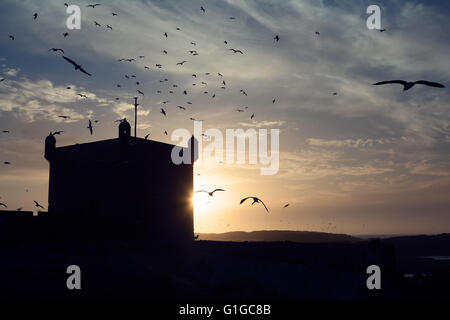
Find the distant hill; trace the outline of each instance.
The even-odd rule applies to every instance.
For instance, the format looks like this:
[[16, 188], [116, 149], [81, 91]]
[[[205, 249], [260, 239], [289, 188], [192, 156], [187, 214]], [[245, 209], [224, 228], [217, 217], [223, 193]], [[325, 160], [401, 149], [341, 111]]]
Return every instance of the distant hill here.
[[318, 232], [300, 231], [290, 231], [268, 230], [266, 231], [258, 231], [246, 232], [240, 231], [221, 233], [200, 233], [198, 239], [201, 240], [226, 241], [235, 241], [239, 242], [246, 241], [287, 241], [309, 243], [341, 242], [355, 242], [362, 241], [362, 239], [344, 234], [335, 234]]
[[405, 236], [401, 236], [383, 239], [382, 242], [394, 244], [400, 254], [405, 255], [417, 256], [422, 255], [443, 255], [450, 256], [450, 234], [441, 234], [437, 235], [427, 235]]

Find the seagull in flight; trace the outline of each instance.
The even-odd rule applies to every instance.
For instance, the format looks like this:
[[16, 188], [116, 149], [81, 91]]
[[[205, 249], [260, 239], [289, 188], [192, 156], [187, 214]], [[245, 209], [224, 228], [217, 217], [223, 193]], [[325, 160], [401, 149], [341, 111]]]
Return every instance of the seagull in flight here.
[[37, 19], [38, 15], [38, 13], [34, 13], [33, 16], [35, 21]]
[[81, 65], [78, 64], [74, 61], [64, 56], [63, 55], [63, 59], [64, 59], [73, 65], [74, 65], [75, 69], [75, 70], [79, 70], [89, 76], [91, 76], [91, 74], [87, 72], [83, 69]]
[[9, 37], [11, 40], [15, 40], [15, 37], [11, 35], [9, 35]]
[[41, 208], [45, 210], [46, 209], [35, 200], [33, 200], [35, 204], [35, 205], [37, 208]]
[[200, 7], [201, 11], [203, 11], [205, 13], [206, 12], [203, 6]]
[[94, 24], [97, 26], [102, 26], [96, 21], [94, 21]]
[[273, 39], [277, 42], [279, 42], [280, 38], [279, 35], [276, 35]]
[[5, 206], [3, 207], [7, 208], [7, 205], [1, 202], [0, 201], [0, 206]]
[[232, 48], [228, 50], [235, 52], [233, 53], [239, 53], [243, 54], [244, 53], [240, 50], [234, 49]]
[[102, 4], [91, 4], [89, 5], [86, 6], [89, 7], [96, 8], [94, 7], [99, 6]]
[[375, 85], [394, 84], [400, 84], [404, 86], [403, 91], [406, 91], [410, 89], [415, 85], [418, 84], [439, 88], [445, 88], [445, 86], [439, 83], [422, 80], [417, 81], [413, 82], [409, 82], [402, 80], [393, 80], [389, 81], [384, 81], [372, 84]]
[[216, 189], [214, 190], [210, 192], [209, 192], [205, 190], [201, 190], [194, 192], [197, 193], [204, 192], [209, 194], [209, 196], [213, 196], [213, 194], [217, 191], [226, 191], [223, 189]]
[[70, 116], [60, 115], [61, 116], [57, 116], [64, 119], [70, 119]]
[[93, 128], [91, 120], [89, 120], [89, 124], [87, 128], [90, 130], [90, 133], [92, 136], [93, 132]]
[[184, 60], [185, 61], [178, 62], [177, 65], [184, 65], [184, 63], [188, 62]]
[[288, 203], [284, 205], [283, 208], [287, 208], [289, 205], [289, 203]]
[[268, 209], [262, 200], [257, 197], [251, 196], [249, 197], [244, 198], [240, 201], [240, 205], [241, 204], [247, 200], [248, 199], [252, 199], [253, 201], [252, 205], [256, 203], [261, 203], [269, 214], [269, 210]]
[[142, 95], [144, 95], [144, 93], [142, 91], [138, 90], [137, 91], [138, 93]]
[[161, 115], [162, 113], [165, 117], [166, 115], [166, 113], [164, 109], [162, 107], [160, 113], [161, 111]]
[[52, 52], [56, 52], [61, 51], [64, 55], [64, 50], [62, 49], [56, 48], [52, 48], [47, 50], [49, 51], [47, 52], [54, 51]]

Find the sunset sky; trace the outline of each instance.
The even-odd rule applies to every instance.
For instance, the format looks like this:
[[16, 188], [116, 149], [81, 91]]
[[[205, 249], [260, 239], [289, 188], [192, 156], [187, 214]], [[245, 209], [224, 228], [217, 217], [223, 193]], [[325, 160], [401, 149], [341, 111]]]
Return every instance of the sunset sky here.
[[[0, 127], [11, 132], [0, 134], [0, 200], [11, 209], [35, 210], [33, 199], [47, 207], [48, 163], [44, 158], [44, 140], [50, 131], [66, 131], [56, 137], [58, 146], [115, 138], [117, 134], [117, 120], [126, 117], [133, 126], [133, 96], [140, 96], [138, 136], [169, 143], [171, 132], [178, 128], [194, 129], [190, 118], [203, 119], [203, 128], [230, 129], [280, 129], [279, 173], [269, 176], [260, 175], [260, 165], [223, 164], [212, 160], [195, 166], [195, 190], [220, 188], [227, 189], [210, 197], [203, 193], [195, 196], [195, 232], [223, 232], [237, 230], [288, 229], [357, 234], [401, 234], [450, 232], [450, 64], [449, 1], [384, 1], [250, 0], [78, 1], [74, 2], [50, 0], [34, 1], [1, 0], [0, 5], [0, 80]], [[417, 86], [403, 93], [400, 85], [372, 86], [375, 82], [394, 79], [436, 81], [447, 85], [445, 89]], [[82, 30], [67, 30], [65, 2], [81, 6]], [[383, 32], [368, 29], [366, 9], [371, 3], [380, 5]], [[62, 48], [67, 56], [82, 65], [92, 76], [77, 71], [56, 52], [49, 52], [49, 48]], [[260, 204], [239, 203], [241, 198], [255, 195], [269, 206], [269, 215]], [[88, 119], [97, 120], [92, 136], [87, 128]], [[118, 62], [119, 58], [135, 58], [134, 62]], [[94, 9], [85, 6], [90, 3], [102, 3]], [[234, 53], [229, 48], [242, 50], [244, 54]], [[167, 118], [160, 113], [160, 108], [166, 109]], [[190, 55], [189, 50], [197, 50], [198, 56]], [[71, 119], [64, 120], [58, 115], [68, 115]], [[278, 34], [281, 41], [272, 40]]]

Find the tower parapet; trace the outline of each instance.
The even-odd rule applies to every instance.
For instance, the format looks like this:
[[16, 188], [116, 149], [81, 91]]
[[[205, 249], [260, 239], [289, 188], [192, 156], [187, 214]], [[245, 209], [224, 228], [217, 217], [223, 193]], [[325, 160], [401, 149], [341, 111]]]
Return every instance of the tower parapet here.
[[127, 138], [131, 136], [131, 127], [127, 120], [126, 121], [126, 117], [119, 125], [119, 138]]
[[53, 157], [53, 155], [56, 148], [56, 140], [53, 134], [50, 131], [50, 134], [46, 137], [45, 142], [45, 150], [44, 157], [50, 162]]

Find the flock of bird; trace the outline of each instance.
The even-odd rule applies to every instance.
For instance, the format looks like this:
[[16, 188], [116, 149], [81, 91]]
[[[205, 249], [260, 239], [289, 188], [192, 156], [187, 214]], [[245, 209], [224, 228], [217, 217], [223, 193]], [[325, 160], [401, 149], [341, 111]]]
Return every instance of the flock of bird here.
[[[374, 83], [373, 85], [398, 84], [403, 85], [403, 91], [407, 91], [416, 85], [423, 85], [438, 88], [445, 88], [445, 86], [439, 83], [422, 80], [411, 82], [400, 80], [391, 80]], [[75, 70], [80, 72], [87, 76], [93, 76], [83, 66], [67, 56], [65, 51], [61, 48], [51, 48], [47, 51], [55, 53], [61, 53], [63, 59], [71, 65]], [[163, 87], [167, 84], [171, 85], [170, 90], [166, 89], [168, 94], [174, 94], [179, 85], [175, 83], [169, 84], [169, 79], [165, 78], [158, 81]], [[268, 213], [269, 210], [264, 202], [259, 198], [255, 196], [250, 196], [242, 199], [239, 204], [243, 204], [247, 199], [252, 199], [252, 205], [259, 202]], [[119, 58], [117, 62], [136, 63], [146, 58], [143, 54], [135, 58]], [[216, 76], [220, 82], [219, 88], [224, 90], [227, 89], [227, 82], [221, 72], [216, 72]], [[187, 52], [193, 57], [201, 55], [197, 49], [197, 43], [192, 41], [189, 43], [193, 48]], [[244, 51], [241, 49], [231, 48], [227, 47], [229, 43], [228, 39], [223, 41], [227, 50], [235, 54], [244, 55]], [[134, 85], [142, 87], [141, 82], [137, 80], [137, 76], [133, 74], [127, 74], [123, 77], [128, 80], [135, 79]], [[164, 118], [168, 116], [167, 107], [168, 100], [161, 102], [166, 108], [160, 108], [160, 112]], [[92, 136], [94, 127], [93, 122], [98, 124], [98, 120], [89, 120], [87, 128]], [[197, 193], [204, 192], [211, 196], [216, 192], [221, 191], [226, 191], [223, 189], [216, 189], [210, 192], [205, 190], [196, 191]], [[89, 8], [95, 9], [103, 5], [99, 3], [86, 5]], [[246, 111], [249, 107], [241, 107], [234, 110], [240, 114]], [[277, 44], [282, 40], [278, 34], [273, 37], [272, 41]], [[182, 67], [190, 61], [182, 59], [176, 66]], [[202, 90], [205, 95], [211, 94], [212, 99], [216, 98], [216, 93], [210, 93], [210, 91]], [[200, 6], [199, 11], [202, 15], [208, 13], [204, 6]], [[158, 70], [164, 68], [162, 63], [157, 63], [153, 66]], [[187, 106], [177, 105], [177, 110], [187, 111]], [[208, 83], [205, 78], [199, 85], [205, 88], [208, 86]], [[202, 72], [203, 77], [212, 77], [212, 72]], [[183, 96], [187, 96], [190, 94], [189, 90], [185, 89], [181, 91]], [[145, 96], [143, 90], [135, 88], [138, 95]], [[246, 90], [240, 89], [239, 93], [244, 96], [248, 96]], [[169, 38], [169, 33], [167, 31], [162, 34], [163, 39]], [[192, 77], [199, 80], [200, 73], [193, 73]], [[32, 18], [36, 21], [39, 17], [39, 13], [34, 13]], [[62, 119], [70, 119], [69, 115], [58, 115]], [[93, 22], [96, 27], [103, 27], [100, 23], [94, 20]], [[163, 88], [159, 88], [155, 94], [163, 94]], [[106, 24], [105, 28], [113, 31], [112, 25]], [[160, 51], [165, 55], [170, 55], [165, 48]], [[87, 95], [79, 93], [80, 98], [88, 99]], [[144, 65], [143, 70], [152, 70], [148, 65]], [[69, 36], [69, 32], [65, 32], [61, 35], [65, 38]], [[12, 42], [16, 39], [14, 35], [8, 35]], [[256, 116], [252, 111], [250, 118], [252, 121]], [[272, 104], [276, 103], [279, 98], [272, 98]], [[43, 208], [38, 202], [34, 201], [36, 207]], [[65, 131], [54, 131], [53, 134], [60, 134]], [[111, 15], [116, 18], [118, 13], [112, 12]], [[122, 84], [116, 84], [116, 88], [122, 88]], [[190, 117], [189, 119], [195, 121], [203, 121]], [[316, 31], [315, 36], [321, 36], [320, 32]], [[185, 105], [192, 105], [192, 102], [187, 101]], [[8, 207], [4, 203], [0, 203], [0, 206]], [[9, 130], [3, 130], [2, 133], [9, 133]], [[179, 31], [182, 29], [178, 26], [175, 31]], [[290, 205], [288, 203], [282, 207], [286, 208]], [[64, 2], [64, 6], [68, 7], [70, 5]], [[229, 17], [230, 20], [235, 20], [235, 17]], [[380, 32], [385, 32], [387, 29], [381, 29]], [[167, 129], [163, 134], [168, 135]], [[117, 96], [114, 100], [121, 100]], [[5, 160], [4, 164], [11, 164]], [[193, 83], [192, 86], [197, 86], [197, 83]], [[148, 139], [149, 133], [144, 138]], [[331, 93], [336, 96], [337, 92]], [[0, 82], [5, 80], [3, 77]], [[67, 87], [68, 91], [72, 88]], [[117, 122], [124, 120], [120, 119]]]

